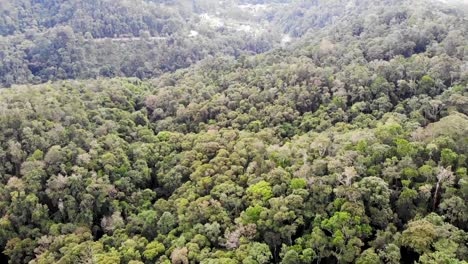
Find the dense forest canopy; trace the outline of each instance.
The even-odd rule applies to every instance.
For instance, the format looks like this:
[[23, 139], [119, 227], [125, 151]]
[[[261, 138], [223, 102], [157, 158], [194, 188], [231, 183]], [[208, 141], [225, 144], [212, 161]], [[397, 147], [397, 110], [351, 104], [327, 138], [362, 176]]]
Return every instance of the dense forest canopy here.
[[0, 243], [1, 259], [13, 263], [95, 263], [236, 264], [381, 263], [460, 264], [468, 262], [468, 21], [463, 2], [418, 0], [210, 1], [139, 0], [135, 1], [79, 0], [0, 0], [0, 81], [6, 89], [0, 89]]

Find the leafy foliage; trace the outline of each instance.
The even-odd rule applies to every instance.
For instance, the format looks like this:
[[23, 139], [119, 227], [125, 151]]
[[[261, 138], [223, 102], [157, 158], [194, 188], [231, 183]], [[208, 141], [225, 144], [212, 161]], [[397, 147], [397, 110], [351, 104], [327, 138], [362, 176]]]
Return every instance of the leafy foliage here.
[[[251, 56], [208, 58], [187, 68], [145, 80], [130, 78], [61, 81], [35, 85], [19, 85], [0, 91], [0, 247], [11, 263], [304, 263], [463, 263], [468, 261], [468, 239], [467, 115], [466, 22], [458, 10], [431, 2], [413, 1], [363, 1], [351, 5], [348, 1], [299, 1], [291, 4], [291, 10], [272, 10], [271, 19], [285, 31], [302, 38], [290, 46]], [[0, 27], [4, 36], [37, 25], [41, 30], [52, 25], [75, 25], [76, 17], [59, 20], [56, 11], [47, 22], [35, 19], [24, 21], [28, 26], [17, 26], [13, 20], [3, 21]], [[145, 29], [148, 20], [138, 20], [153, 9], [140, 14], [129, 7], [124, 15]], [[40, 1], [30, 8], [20, 0], [27, 10], [65, 5], [60, 1]], [[62, 53], [61, 47], [54, 44], [50, 51]], [[123, 22], [122, 33], [133, 29]], [[96, 25], [97, 34], [108, 34]]]

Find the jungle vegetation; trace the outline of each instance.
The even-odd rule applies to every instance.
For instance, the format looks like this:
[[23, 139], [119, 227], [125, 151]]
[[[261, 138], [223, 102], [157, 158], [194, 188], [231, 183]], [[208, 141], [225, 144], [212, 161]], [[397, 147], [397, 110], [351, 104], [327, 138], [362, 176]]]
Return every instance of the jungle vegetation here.
[[[223, 28], [200, 30], [198, 40], [186, 36], [191, 20], [213, 10], [232, 11], [207, 1], [131, 1], [23, 0], [0, 2], [0, 77], [5, 89], [0, 89], [0, 249], [8, 263], [103, 263], [228, 264], [385, 263], [456, 264], [468, 262], [468, 50], [466, 9], [435, 1], [422, 0], [232, 1], [232, 5], [257, 6], [272, 4], [255, 21], [263, 21], [276, 30], [257, 37]], [[295, 40], [282, 46], [275, 32], [291, 36]], [[153, 43], [165, 38], [161, 47]], [[123, 38], [137, 38], [133, 41], [119, 41]], [[242, 11], [228, 16], [242, 16]]]

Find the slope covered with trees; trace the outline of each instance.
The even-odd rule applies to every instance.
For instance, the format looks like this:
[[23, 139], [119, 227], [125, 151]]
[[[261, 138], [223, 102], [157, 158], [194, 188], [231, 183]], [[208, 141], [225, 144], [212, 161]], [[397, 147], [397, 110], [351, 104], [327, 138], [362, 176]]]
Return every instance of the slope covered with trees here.
[[[14, 1], [0, 1], [0, 85], [9, 86], [13, 84], [40, 83], [53, 80], [124, 76], [129, 77], [148, 78], [158, 76], [162, 73], [186, 67], [203, 58], [222, 55], [238, 56], [242, 53], [254, 54], [266, 51], [279, 43], [280, 38], [278, 33], [263, 15], [257, 16], [243, 12], [239, 7], [240, 2], [233, 0], [221, 5], [215, 0], [193, 1], [132, 1], [120, 0], [116, 1], [98, 0], [38, 1], [26, 0]], [[246, 26], [252, 23], [263, 25], [254, 32], [238, 30], [238, 26]], [[216, 15], [220, 15], [215, 22], [209, 20]], [[231, 26], [224, 20], [237, 22]]]
[[21, 85], [0, 91], [0, 247], [11, 263], [200, 263], [204, 264], [329, 263], [466, 263], [468, 259], [468, 116], [467, 21], [463, 9], [426, 1], [308, 1], [294, 3], [287, 9], [270, 11], [269, 19], [283, 31], [299, 38], [294, 44], [257, 55], [207, 58], [190, 67], [145, 80], [126, 78], [63, 81], [37, 85]]

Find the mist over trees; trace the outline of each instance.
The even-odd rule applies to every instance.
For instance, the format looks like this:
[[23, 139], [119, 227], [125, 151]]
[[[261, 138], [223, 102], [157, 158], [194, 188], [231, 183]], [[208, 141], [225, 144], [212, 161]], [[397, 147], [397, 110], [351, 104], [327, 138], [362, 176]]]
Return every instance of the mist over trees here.
[[468, 175], [467, 171], [468, 113], [467, 22], [465, 9], [444, 2], [420, 0], [246, 1], [123, 1], [20, 1], [0, 1], [0, 79], [5, 89], [0, 89], [0, 250], [8, 263], [146, 263], [200, 264], [403, 263], [468, 263]]

